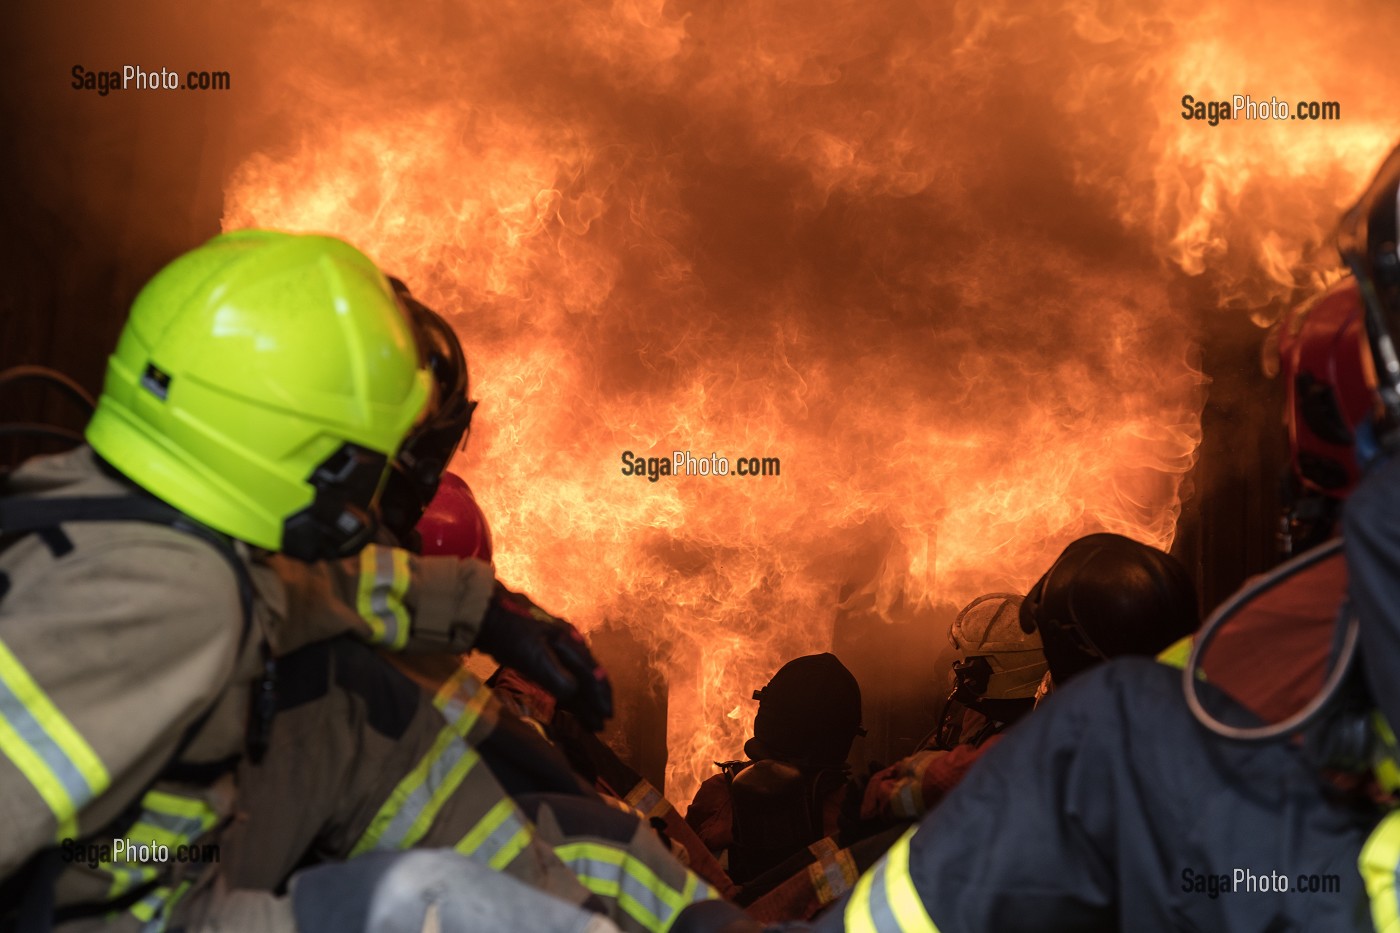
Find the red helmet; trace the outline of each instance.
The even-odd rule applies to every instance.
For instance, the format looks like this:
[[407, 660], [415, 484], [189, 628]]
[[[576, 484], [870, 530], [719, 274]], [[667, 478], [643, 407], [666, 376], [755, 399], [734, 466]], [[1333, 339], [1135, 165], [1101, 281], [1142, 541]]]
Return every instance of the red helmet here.
[[1286, 413], [1293, 473], [1302, 486], [1314, 492], [1338, 499], [1346, 497], [1359, 479], [1360, 472], [1354, 451], [1354, 430], [1372, 409], [1373, 395], [1366, 381], [1362, 356], [1366, 351], [1361, 299], [1355, 280], [1349, 276], [1334, 285], [1320, 296], [1295, 310], [1284, 320], [1279, 337], [1280, 371], [1286, 382]]
[[416, 527], [422, 541], [421, 552], [426, 555], [444, 554], [464, 558], [469, 557], [491, 562], [493, 551], [490, 528], [468, 485], [458, 476], [449, 472], [444, 472], [437, 490], [426, 511]]

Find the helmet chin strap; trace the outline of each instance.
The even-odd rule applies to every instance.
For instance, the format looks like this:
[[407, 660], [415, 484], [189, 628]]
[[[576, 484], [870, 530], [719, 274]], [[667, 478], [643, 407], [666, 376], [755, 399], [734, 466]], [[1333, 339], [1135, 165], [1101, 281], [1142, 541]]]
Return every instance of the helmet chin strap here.
[[373, 539], [378, 529], [378, 520], [371, 506], [387, 467], [387, 457], [383, 454], [347, 443], [343, 445], [314, 471], [308, 483], [317, 491], [311, 504], [284, 522], [282, 552], [298, 560], [313, 561], [347, 556], [356, 553]]

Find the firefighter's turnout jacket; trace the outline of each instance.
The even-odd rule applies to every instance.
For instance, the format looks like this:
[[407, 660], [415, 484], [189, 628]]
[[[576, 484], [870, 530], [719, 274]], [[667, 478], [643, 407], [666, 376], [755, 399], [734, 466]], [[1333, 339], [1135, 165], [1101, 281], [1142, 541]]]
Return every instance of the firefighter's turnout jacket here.
[[1371, 923], [1356, 857], [1378, 816], [1371, 807], [1335, 801], [1316, 768], [1288, 743], [1249, 744], [1207, 739], [1185, 705], [1179, 671], [1144, 659], [1124, 658], [1083, 673], [987, 753], [963, 782], [858, 882], [851, 894], [819, 919], [814, 929], [918, 933], [967, 930], [1034, 931], [1113, 929], [1142, 931], [1221, 930], [1243, 933], [1282, 930], [1370, 931]]
[[[256, 858], [284, 868], [318, 852], [332, 858], [425, 845], [451, 845], [568, 899], [601, 901], [638, 929], [664, 930], [682, 906], [715, 893], [676, 862], [659, 858], [639, 836], [590, 847], [572, 838], [535, 842], [533, 829], [465, 738], [483, 718], [490, 692], [463, 676], [427, 696], [366, 648], [336, 637], [348, 634], [390, 649], [467, 650], [474, 640], [495, 582], [489, 565], [476, 561], [417, 557], [377, 545], [339, 564], [306, 565], [227, 544], [219, 548], [183, 529], [136, 521], [70, 521], [53, 530], [10, 538], [0, 558], [0, 772], [0, 823], [14, 830], [0, 835], [0, 877], [11, 876], [13, 889], [42, 887], [55, 856], [62, 861], [55, 896], [59, 925], [157, 931], [176, 918], [224, 929], [234, 915], [272, 925], [291, 921], [287, 909], [229, 891], [239, 880], [205, 854], [251, 816], [236, 792], [240, 777], [252, 796], [245, 750], [274, 766], [287, 767], [277, 748], [295, 744], [301, 768], [326, 755], [339, 766], [333, 791], [359, 790], [320, 826], [311, 826], [316, 801], [296, 797], [304, 784], [262, 785], [260, 811], [278, 817], [303, 807], [304, 821], [285, 819], [259, 840]], [[7, 490], [12, 497], [144, 497], [82, 449], [28, 462], [11, 477]], [[164, 861], [128, 858], [100, 847], [118, 838], [168, 854]], [[365, 683], [390, 683], [394, 689], [365, 692]], [[363, 773], [357, 751], [379, 767]], [[271, 659], [281, 657], [289, 671], [279, 675]]]

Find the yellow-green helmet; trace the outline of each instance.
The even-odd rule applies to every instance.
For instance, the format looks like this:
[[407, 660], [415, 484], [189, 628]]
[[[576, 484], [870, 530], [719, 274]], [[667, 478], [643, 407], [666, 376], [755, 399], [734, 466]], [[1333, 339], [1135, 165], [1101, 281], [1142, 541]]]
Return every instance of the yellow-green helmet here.
[[386, 278], [365, 255], [333, 237], [249, 230], [221, 235], [164, 267], [138, 295], [108, 366], [103, 393], [85, 435], [96, 453], [136, 484], [205, 525], [257, 546], [310, 561], [348, 552], [364, 544], [373, 529], [368, 513], [389, 461], [429, 400], [431, 377], [422, 366], [411, 330]]

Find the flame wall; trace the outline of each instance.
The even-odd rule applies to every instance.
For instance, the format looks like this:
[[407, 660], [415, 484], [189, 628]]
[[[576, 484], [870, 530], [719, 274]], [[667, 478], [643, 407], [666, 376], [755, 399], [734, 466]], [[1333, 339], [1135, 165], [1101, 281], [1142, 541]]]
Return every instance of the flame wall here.
[[[685, 802], [714, 759], [735, 756], [753, 720], [749, 693], [789, 657], [827, 648], [849, 554], [890, 546], [875, 601], [889, 614], [899, 602], [959, 604], [984, 591], [1026, 587], [1071, 538], [1104, 529], [1168, 547], [1200, 438], [1203, 377], [1192, 364], [1197, 309], [1178, 305], [1182, 276], [1206, 276], [1220, 303], [1260, 317], [1331, 267], [1324, 234], [1395, 134], [1398, 122], [1361, 94], [1372, 74], [1354, 47], [1398, 15], [1379, 3], [1330, 16], [1305, 8], [1203, 14], [1196, 3], [865, 2], [768, 0], [723, 4], [533, 0], [416, 6], [409, 20], [365, 1], [281, 6], [262, 44], [269, 86], [257, 133], [266, 143], [227, 183], [225, 223], [334, 231], [357, 243], [453, 320], [468, 350], [480, 412], [461, 470], [494, 523], [500, 576], [589, 630], [608, 618], [632, 625], [671, 684], [667, 794]], [[1344, 122], [1208, 124], [1181, 119], [1181, 96], [1340, 100]], [[781, 457], [780, 478], [621, 476], [620, 453], [667, 457], [674, 451]]]

